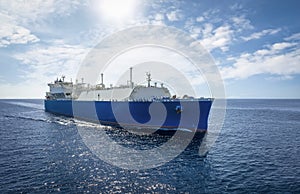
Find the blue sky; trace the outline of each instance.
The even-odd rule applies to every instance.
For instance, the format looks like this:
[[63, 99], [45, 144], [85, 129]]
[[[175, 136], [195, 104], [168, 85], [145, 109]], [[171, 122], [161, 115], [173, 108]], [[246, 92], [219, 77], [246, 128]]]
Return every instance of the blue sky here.
[[230, 98], [300, 98], [300, 49], [299, 45], [300, 37], [300, 3], [296, 0], [282, 0], [265, 1], [261, 0], [227, 1], [214, 0], [200, 1], [176, 1], [166, 0], [150, 1], [126, 0], [120, 1], [114, 0], [96, 1], [98, 0], [82, 1], [76, 0], [72, 1], [52, 0], [14, 1], [0, 0], [0, 20], [1, 24], [0, 33], [0, 98], [42, 98], [48, 89], [46, 84], [62, 74], [74, 77], [81, 62], [90, 50], [102, 39], [119, 30], [134, 26], [151, 24], [172, 26], [181, 29], [200, 41], [203, 46], [209, 51], [216, 62], [223, 78], [225, 84], [226, 96]]

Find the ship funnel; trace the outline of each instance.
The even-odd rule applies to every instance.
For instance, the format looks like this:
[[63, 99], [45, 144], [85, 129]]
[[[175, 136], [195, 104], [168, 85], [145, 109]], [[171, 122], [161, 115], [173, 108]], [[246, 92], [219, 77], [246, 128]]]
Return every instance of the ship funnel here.
[[103, 73], [101, 73], [101, 85], [103, 85]]

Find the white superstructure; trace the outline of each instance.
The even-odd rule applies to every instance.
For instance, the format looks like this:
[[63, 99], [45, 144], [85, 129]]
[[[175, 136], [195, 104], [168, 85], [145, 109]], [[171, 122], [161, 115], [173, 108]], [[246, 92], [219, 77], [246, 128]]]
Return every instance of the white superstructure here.
[[160, 88], [156, 83], [153, 87], [151, 84], [151, 74], [147, 72], [147, 80], [148, 84], [147, 86], [139, 85], [135, 86], [132, 80], [132, 68], [130, 68], [130, 79], [129, 84], [115, 87], [105, 87], [105, 84], [103, 82], [103, 74], [101, 74], [101, 83], [95, 86], [91, 86], [83, 82], [81, 83], [76, 82], [74, 85], [73, 82], [64, 82], [64, 75], [59, 81], [58, 79], [53, 83], [49, 83], [50, 91], [46, 93], [46, 98], [50, 100], [61, 99], [67, 99], [87, 101], [144, 101], [159, 99], [170, 98], [171, 95], [168, 89], [161, 84]]

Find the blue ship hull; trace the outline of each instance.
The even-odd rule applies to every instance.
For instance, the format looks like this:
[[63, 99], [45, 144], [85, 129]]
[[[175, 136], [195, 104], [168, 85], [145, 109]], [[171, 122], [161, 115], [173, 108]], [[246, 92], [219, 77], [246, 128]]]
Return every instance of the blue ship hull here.
[[[77, 118], [106, 125], [119, 127], [144, 128], [156, 128], [173, 130], [179, 128], [189, 129], [198, 132], [205, 132], [208, 127], [208, 118], [210, 110], [212, 104], [212, 100], [205, 100], [183, 101], [175, 100], [154, 102], [146, 101], [134, 101], [130, 102], [126, 101], [99, 101], [55, 100], [44, 100], [45, 107], [45, 111], [48, 112], [60, 115]], [[198, 104], [200, 106], [195, 108], [200, 111], [196, 120], [195, 119], [195, 112], [191, 108]], [[166, 111], [163, 115], [160, 107], [156, 110], [155, 106], [161, 106], [162, 103]], [[184, 122], [181, 118], [184, 113]], [[130, 111], [130, 117], [129, 115], [126, 111]], [[151, 111], [151, 116], [149, 112], [149, 111]], [[162, 118], [166, 118], [163, 121]]]

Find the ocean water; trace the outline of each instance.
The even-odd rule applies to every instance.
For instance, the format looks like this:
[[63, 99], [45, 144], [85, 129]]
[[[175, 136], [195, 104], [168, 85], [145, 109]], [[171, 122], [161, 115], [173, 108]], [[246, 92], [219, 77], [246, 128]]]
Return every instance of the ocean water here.
[[68, 118], [45, 113], [43, 109], [43, 100], [0, 100], [0, 193], [49, 193], [53, 192], [74, 193], [122, 193], [126, 192], [139, 193], [150, 193], [154, 192], [167, 193], [300, 193], [300, 100], [228, 100], [225, 122], [221, 132], [215, 144], [206, 156], [199, 156], [196, 151], [199, 145], [195, 143], [191, 144], [188, 149], [171, 161], [159, 167], [143, 170], [127, 170], [112, 165], [101, 160], [88, 149], [78, 132], [77, 125], [81, 125], [84, 129], [96, 132], [102, 129], [120, 143], [129, 142], [128, 146], [137, 146], [143, 149], [163, 144], [170, 137], [160, 136], [152, 136], [140, 137], [136, 135], [131, 135], [121, 130], [113, 130]]

